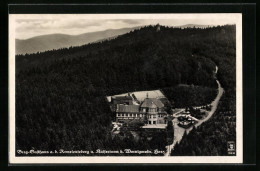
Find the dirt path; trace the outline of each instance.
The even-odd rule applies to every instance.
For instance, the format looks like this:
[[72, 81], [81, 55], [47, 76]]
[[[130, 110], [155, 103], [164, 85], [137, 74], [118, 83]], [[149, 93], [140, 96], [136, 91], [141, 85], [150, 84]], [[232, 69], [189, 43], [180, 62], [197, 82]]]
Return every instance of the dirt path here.
[[[174, 128], [174, 139], [172, 144], [167, 146], [166, 145], [167, 152], [166, 150], [165, 156], [170, 156], [170, 153], [176, 144], [178, 141], [178, 143], [180, 142], [185, 131], [185, 129], [181, 127], [178, 126], [178, 121], [176, 116], [173, 120]], [[203, 123], [209, 120], [212, 116], [216, 110], [220, 99], [222, 97], [224, 90], [221, 86], [221, 85], [217, 79], [216, 81], [218, 85], [218, 94], [215, 99], [211, 104], [212, 106], [211, 111], [209, 111], [208, 115], [203, 119], [198, 121], [195, 125], [195, 127], [197, 127], [201, 125]], [[194, 128], [192, 127], [188, 128], [190, 129], [186, 129], [187, 134]], [[217, 73], [218, 69], [217, 65], [215, 73]]]
[[[218, 94], [214, 101], [211, 103], [212, 107], [210, 112], [208, 113], [207, 117], [205, 117], [204, 119], [197, 121], [199, 122], [195, 124], [195, 127], [197, 127], [201, 125], [203, 123], [209, 120], [215, 112], [216, 110], [220, 99], [223, 94], [224, 90], [221, 86], [218, 80], [216, 80], [216, 81], [218, 85]], [[187, 134], [188, 133], [191, 131], [192, 127], [191, 128], [187, 130]]]

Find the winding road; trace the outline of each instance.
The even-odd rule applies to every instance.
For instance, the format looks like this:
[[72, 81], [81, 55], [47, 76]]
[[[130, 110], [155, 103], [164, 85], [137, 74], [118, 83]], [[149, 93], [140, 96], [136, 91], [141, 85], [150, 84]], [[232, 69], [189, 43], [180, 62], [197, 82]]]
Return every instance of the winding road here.
[[[172, 144], [167, 146], [166, 147], [167, 152], [166, 150], [165, 156], [170, 156], [170, 153], [176, 144], [180, 142], [185, 131], [186, 130], [187, 134], [194, 128], [192, 127], [189, 128], [189, 129], [185, 129], [181, 127], [178, 126], [178, 121], [176, 116], [172, 121], [174, 125], [174, 139]], [[221, 85], [217, 79], [216, 81], [218, 85], [218, 94], [215, 99], [211, 104], [212, 106], [211, 111], [209, 111], [207, 116], [203, 119], [198, 121], [194, 126], [197, 127], [201, 125], [203, 123], [209, 120], [215, 112], [217, 108], [219, 101], [221, 98], [223, 94], [224, 90], [221, 86]], [[217, 65], [216, 68], [215, 74], [217, 73], [218, 69]]]

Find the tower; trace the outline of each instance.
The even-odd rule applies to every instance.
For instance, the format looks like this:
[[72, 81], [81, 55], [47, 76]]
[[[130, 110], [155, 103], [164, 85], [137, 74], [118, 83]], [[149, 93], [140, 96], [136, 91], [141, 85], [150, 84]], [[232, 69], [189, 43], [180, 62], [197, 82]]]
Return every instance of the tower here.
[[156, 32], [159, 32], [160, 31], [160, 27], [159, 22], [156, 26]]

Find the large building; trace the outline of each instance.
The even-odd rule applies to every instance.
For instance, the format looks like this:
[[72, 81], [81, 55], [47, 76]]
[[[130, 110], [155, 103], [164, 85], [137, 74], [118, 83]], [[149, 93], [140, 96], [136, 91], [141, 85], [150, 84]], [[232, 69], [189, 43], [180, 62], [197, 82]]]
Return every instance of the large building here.
[[114, 113], [116, 111], [117, 107], [118, 104], [129, 105], [133, 105], [133, 100], [131, 96], [127, 95], [128, 96], [112, 96], [111, 99], [111, 109]]
[[144, 101], [139, 105], [134, 105], [133, 103], [128, 105], [124, 104], [117, 104], [116, 109], [116, 120], [119, 121], [132, 120], [137, 119], [141, 120], [147, 124], [166, 124], [167, 120], [166, 118], [167, 114], [164, 109], [164, 105], [159, 99], [155, 98], [148, 98], [148, 97], [144, 99]]
[[121, 104], [132, 105], [133, 103], [132, 97], [128, 95], [126, 96], [119, 96], [115, 97], [117, 96], [112, 96], [111, 99], [111, 103], [114, 104]]

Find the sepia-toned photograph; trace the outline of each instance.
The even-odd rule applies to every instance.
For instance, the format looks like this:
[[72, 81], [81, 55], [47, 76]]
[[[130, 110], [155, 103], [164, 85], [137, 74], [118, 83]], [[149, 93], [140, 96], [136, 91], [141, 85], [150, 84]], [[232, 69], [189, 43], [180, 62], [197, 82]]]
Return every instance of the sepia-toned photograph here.
[[9, 125], [10, 135], [9, 139], [10, 161], [16, 163], [155, 163], [242, 163], [243, 142], [242, 117], [242, 14], [235, 14], [210, 14], [9, 14], [9, 21]]

